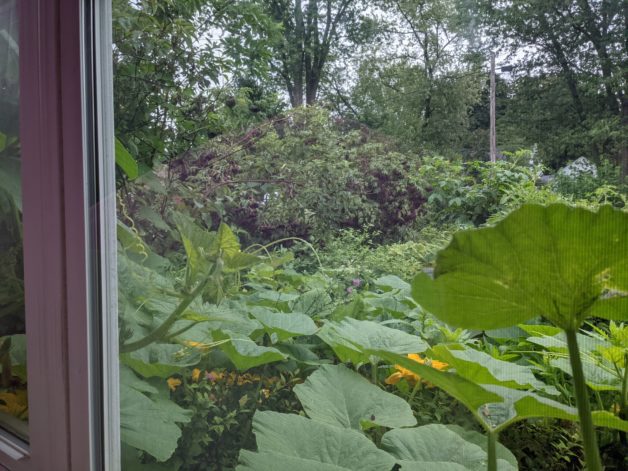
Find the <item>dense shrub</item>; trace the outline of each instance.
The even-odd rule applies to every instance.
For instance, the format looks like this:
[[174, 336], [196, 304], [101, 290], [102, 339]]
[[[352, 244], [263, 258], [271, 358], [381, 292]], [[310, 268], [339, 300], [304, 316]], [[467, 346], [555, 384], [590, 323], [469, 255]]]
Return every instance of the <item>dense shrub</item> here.
[[374, 134], [366, 128], [343, 120], [337, 120], [321, 109], [309, 108], [295, 111], [250, 130], [243, 136], [234, 136], [213, 141], [211, 146], [193, 155], [185, 155], [171, 164], [167, 172], [170, 182], [180, 182], [187, 188], [194, 188], [218, 208], [217, 215], [245, 230], [256, 240], [271, 240], [288, 236], [322, 239], [340, 229], [369, 227], [388, 236], [399, 228], [413, 224], [421, 214], [427, 197], [424, 181], [419, 172], [421, 161], [419, 156], [397, 152], [394, 143]]

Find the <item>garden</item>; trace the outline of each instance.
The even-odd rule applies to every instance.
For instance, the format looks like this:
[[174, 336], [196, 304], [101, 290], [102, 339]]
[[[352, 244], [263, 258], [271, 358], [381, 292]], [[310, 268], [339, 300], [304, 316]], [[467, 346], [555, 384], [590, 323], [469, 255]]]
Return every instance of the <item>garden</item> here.
[[[114, 82], [118, 173], [119, 309], [122, 445], [125, 470], [437, 470], [526, 470], [626, 469], [628, 456], [628, 283], [626, 131], [618, 105], [622, 51], [619, 2], [565, 2], [553, 9], [540, 2], [506, 2], [498, 9], [491, 2], [421, 1], [125, 2], [114, 0]], [[516, 73], [496, 75], [498, 159], [488, 159], [491, 86], [483, 63], [497, 40], [502, 63], [510, 53]], [[519, 51], [532, 47], [542, 54], [527, 56]]]
[[[113, 0], [113, 36], [121, 443], [123, 471], [454, 471], [627, 470], [628, 464], [628, 109], [626, 102], [626, 11], [621, 1], [357, 0]], [[9, 330], [0, 332], [0, 415], [27, 421], [19, 184], [19, 145], [12, 119], [0, 120], [0, 316]], [[17, 103], [6, 93], [5, 101], [17, 117]]]

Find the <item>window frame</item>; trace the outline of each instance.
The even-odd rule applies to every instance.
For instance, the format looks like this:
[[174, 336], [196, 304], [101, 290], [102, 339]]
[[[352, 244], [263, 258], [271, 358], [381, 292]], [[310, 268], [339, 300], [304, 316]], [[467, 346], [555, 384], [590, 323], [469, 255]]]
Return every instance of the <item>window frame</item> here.
[[[117, 366], [107, 360], [113, 352], [117, 361], [117, 325], [115, 283], [115, 193], [114, 158], [105, 159], [100, 156], [113, 155], [113, 129], [111, 96], [101, 92], [111, 86], [110, 48], [106, 47], [110, 2], [106, 0], [17, 0], [20, 56], [20, 127], [24, 240], [24, 275], [28, 366], [29, 444], [0, 430], [0, 469], [13, 470], [81, 471], [119, 468], [119, 430], [107, 436], [102, 433], [118, 424], [117, 394], [104, 393], [104, 387], [117, 377]], [[103, 381], [104, 367], [107, 371], [107, 382]]]

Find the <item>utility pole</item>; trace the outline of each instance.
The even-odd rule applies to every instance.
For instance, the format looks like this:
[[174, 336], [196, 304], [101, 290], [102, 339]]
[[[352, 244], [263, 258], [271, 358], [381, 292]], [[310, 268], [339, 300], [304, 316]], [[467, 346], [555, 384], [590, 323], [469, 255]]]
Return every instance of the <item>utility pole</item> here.
[[491, 60], [490, 83], [490, 162], [495, 163], [497, 159], [496, 130], [496, 89], [495, 66], [495, 53], [491, 51]]

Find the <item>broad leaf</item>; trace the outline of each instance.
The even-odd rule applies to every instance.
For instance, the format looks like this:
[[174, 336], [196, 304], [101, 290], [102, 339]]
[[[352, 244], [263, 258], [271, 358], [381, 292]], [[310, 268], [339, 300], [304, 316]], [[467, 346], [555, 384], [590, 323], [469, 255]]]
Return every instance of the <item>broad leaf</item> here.
[[295, 312], [290, 313], [276, 312], [260, 307], [255, 307], [251, 310], [251, 314], [263, 325], [265, 331], [270, 334], [275, 334], [279, 341], [288, 339], [296, 336], [313, 335], [318, 329], [316, 325], [311, 318], [301, 313]]
[[490, 329], [505, 327], [542, 315], [561, 328], [570, 329], [577, 328], [587, 316], [598, 316], [613, 319], [626, 318], [628, 312], [628, 214], [607, 206], [596, 212], [559, 205], [548, 206], [524, 205], [494, 227], [458, 232], [449, 246], [438, 254], [434, 280], [424, 274], [417, 275], [413, 283], [413, 296], [420, 305], [451, 325], [467, 328]]
[[139, 168], [137, 162], [126, 148], [117, 137], [115, 140], [115, 160], [116, 164], [126, 175], [131, 181], [139, 176]]
[[190, 413], [162, 395], [145, 395], [137, 389], [122, 382], [120, 388], [120, 416], [121, 438], [123, 442], [133, 447], [146, 452], [153, 456], [159, 461], [166, 461], [174, 452], [182, 432], [176, 423], [187, 423], [190, 419]]
[[[441, 371], [399, 355], [385, 352], [373, 352], [381, 358], [391, 363], [399, 365], [415, 373], [425, 380], [442, 389], [467, 407], [486, 428], [494, 430], [499, 430], [506, 427], [512, 423], [530, 418], [556, 418], [573, 421], [579, 421], [576, 409], [528, 391], [523, 391], [506, 387], [496, 384], [478, 384], [451, 371]], [[593, 412], [595, 425], [623, 430], [628, 428], [628, 421], [623, 421], [607, 413]]]
[[411, 371], [416, 374], [422, 379], [431, 383], [440, 388], [466, 406], [480, 420], [479, 412], [484, 404], [502, 401], [502, 397], [495, 393], [489, 391], [477, 384], [452, 372], [439, 370], [427, 365], [419, 363], [402, 355], [397, 354], [384, 351], [371, 352], [391, 364], [400, 366]]
[[238, 370], [247, 370], [257, 366], [286, 359], [285, 355], [275, 348], [260, 346], [249, 338], [241, 335], [228, 332], [216, 331], [212, 333], [213, 340], [231, 340], [223, 344], [220, 347]]
[[385, 291], [395, 290], [399, 292], [404, 295], [410, 295], [411, 286], [410, 284], [398, 277], [393, 275], [386, 275], [375, 280], [374, 282], [375, 286], [381, 288]]
[[240, 244], [238, 239], [228, 225], [221, 223], [217, 232], [211, 248], [212, 250], [211, 254], [217, 256], [221, 254], [227, 257], [235, 257], [240, 251]]
[[367, 438], [356, 430], [344, 429], [315, 421], [297, 415], [272, 412], [257, 412], [254, 417], [253, 428], [256, 437], [259, 453], [241, 452], [241, 464], [237, 469], [241, 471], [292, 471], [296, 470], [321, 471], [387, 471], [393, 468], [395, 461], [390, 455], [379, 449]]
[[532, 389], [541, 390], [554, 394], [559, 394], [555, 389], [536, 379], [530, 367], [496, 359], [486, 353], [473, 349], [460, 346], [451, 346], [439, 345], [431, 348], [438, 358], [456, 369], [457, 374], [478, 384], [495, 384], [516, 389]]
[[210, 268], [215, 259], [212, 253], [215, 242], [216, 236], [209, 232], [204, 230], [194, 223], [190, 217], [176, 212], [173, 217], [177, 226], [187, 257], [186, 276], [186, 287], [191, 288], [198, 282], [208, 277], [210, 273]]
[[373, 356], [373, 351], [385, 351], [391, 353], [405, 354], [412, 353], [421, 353], [427, 349], [428, 345], [417, 336], [370, 321], [363, 321], [347, 318], [338, 323], [334, 322], [327, 322], [317, 335], [331, 347], [339, 358], [344, 362], [351, 361], [354, 365], [370, 362]]
[[310, 375], [304, 383], [295, 387], [294, 391], [308, 416], [316, 421], [347, 428], [352, 428], [358, 430], [369, 428], [374, 425], [392, 428], [416, 426], [416, 420], [409, 405], [402, 398], [386, 392], [371, 383], [358, 374], [341, 365], [333, 366], [327, 365], [320, 367], [317, 371]]
[[201, 360], [200, 355], [197, 349], [186, 348], [180, 345], [170, 344], [152, 344], [144, 348], [125, 354], [120, 354], [120, 359], [123, 364], [127, 365], [143, 377], [155, 377], [166, 378], [186, 367], [195, 365]]
[[[504, 398], [503, 402], [488, 404], [482, 407], [480, 411], [484, 417], [485, 422], [495, 429], [500, 429], [514, 422], [531, 418], [554, 418], [579, 422], [577, 409], [526, 391], [520, 391], [493, 385], [484, 385], [484, 389], [498, 394]], [[594, 425], [625, 431], [628, 431], [628, 421], [624, 421], [606, 411], [592, 411]]]
[[[382, 448], [397, 458], [402, 470], [417, 471], [464, 471], [482, 471], [486, 470], [488, 458], [487, 451], [487, 438], [478, 432], [470, 431], [454, 425], [432, 424], [416, 428], [391, 430], [382, 437]], [[498, 471], [514, 471], [518, 469], [516, 458], [504, 446], [497, 444], [497, 457]]]

